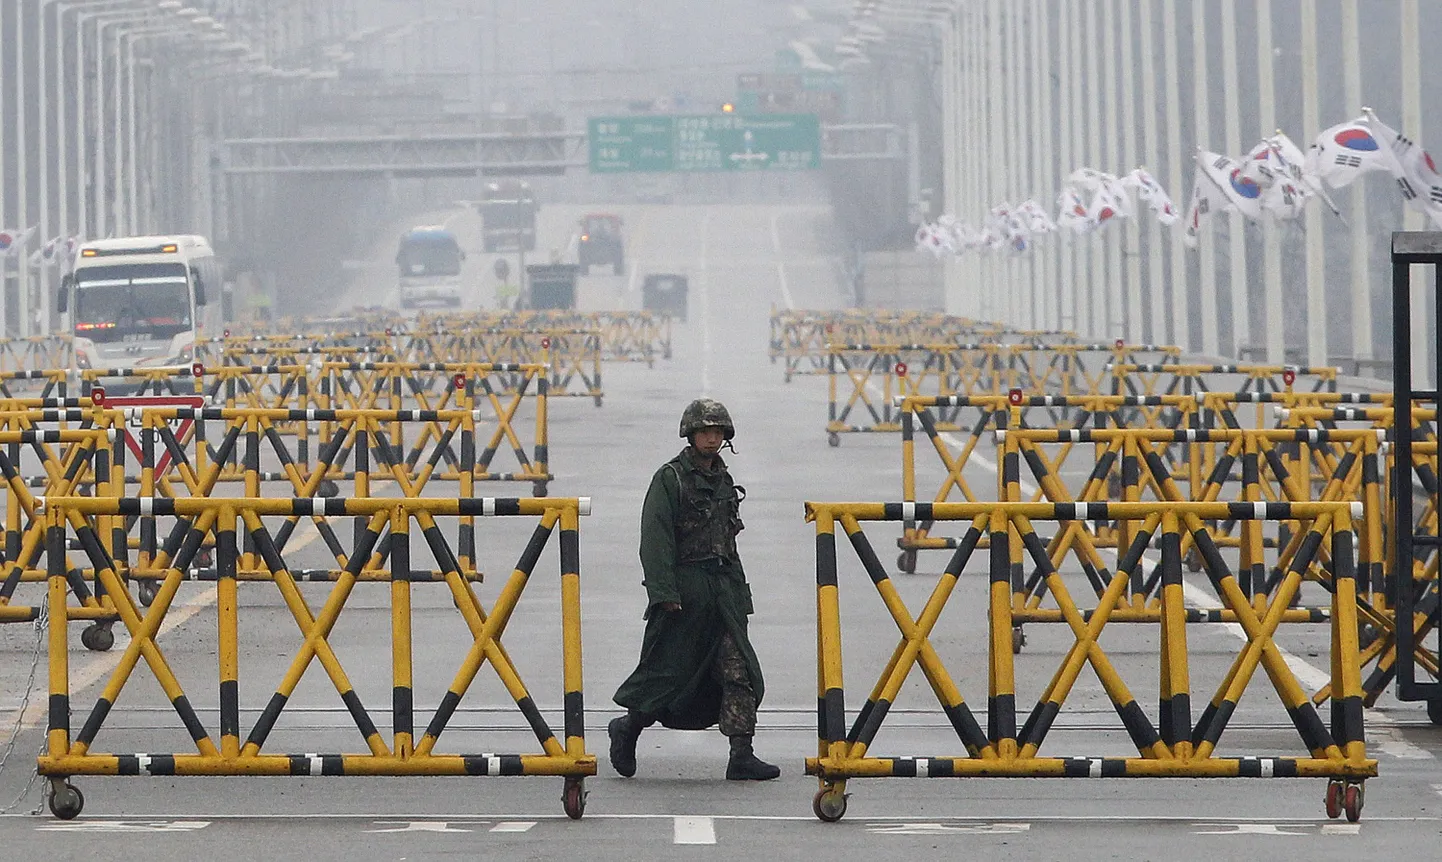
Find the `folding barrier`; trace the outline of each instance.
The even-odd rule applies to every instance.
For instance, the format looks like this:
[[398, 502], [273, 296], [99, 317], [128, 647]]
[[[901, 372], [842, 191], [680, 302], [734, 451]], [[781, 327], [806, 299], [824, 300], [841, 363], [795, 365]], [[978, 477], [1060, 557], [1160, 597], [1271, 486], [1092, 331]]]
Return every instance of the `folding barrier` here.
[[[1185, 396], [1028, 396], [1015, 389], [1006, 396], [909, 396], [896, 399], [901, 418], [902, 454], [902, 500], [918, 502], [918, 475], [915, 453], [916, 425], [920, 425], [946, 472], [931, 502], [949, 502], [954, 494], [966, 503], [997, 499], [999, 492], [975, 494], [964, 472], [984, 434], [998, 429], [1028, 427], [1032, 416], [1063, 427], [1126, 427], [1125, 411], [1149, 420], [1154, 428], [1194, 427], [1199, 419], [1196, 399]], [[897, 545], [901, 550], [896, 566], [904, 573], [915, 572], [919, 550], [955, 549], [958, 538], [931, 536], [932, 524], [907, 519]], [[948, 440], [948, 432], [970, 431], [964, 440]], [[1058, 466], [1067, 457], [1069, 446], [1057, 457]], [[975, 410], [974, 422], [962, 413], [967, 410]], [[1117, 489], [1116, 483], [1108, 482], [1108, 489]]]
[[[37, 771], [50, 779], [49, 806], [54, 815], [67, 820], [80, 814], [84, 798], [68, 779], [76, 775], [302, 776], [307, 775], [434, 776], [565, 775], [564, 809], [571, 818], [581, 818], [585, 804], [584, 777], [596, 774], [596, 760], [585, 751], [582, 682], [578, 516], [589, 513], [588, 499], [463, 498], [459, 499], [102, 499], [47, 498], [42, 507], [48, 573], [50, 712], [46, 750], [38, 757]], [[219, 744], [186, 694], [156, 638], [188, 566], [207, 536], [213, 537], [219, 571], [217, 614]], [[559, 526], [563, 663], [564, 745], [556, 736], [531, 697], [503, 645], [502, 637], [540, 556]], [[247, 540], [272, 574], [272, 580], [305, 640], [243, 741], [241, 735], [242, 699], [238, 657], [241, 607], [236, 574], [243, 562], [241, 539]], [[78, 733], [71, 735], [65, 548], [70, 537], [79, 542], [132, 639]], [[415, 735], [413, 694], [412, 529], [415, 525], [472, 637], [453, 680], [421, 737]], [[392, 740], [388, 745], [328, 639], [363, 573], [375, 571], [386, 552], [393, 563], [390, 577]], [[541, 744], [540, 754], [441, 754], [436, 745], [483, 663], [490, 663]], [[290, 754], [265, 752], [265, 744], [306, 670], [317, 660], [324, 668], [369, 750], [362, 754]], [[143, 657], [195, 744], [194, 753], [101, 753], [94, 749], [109, 714]], [[460, 571], [454, 552], [439, 532], [436, 520], [460, 517], [540, 518], [494, 606], [487, 610]], [[308, 516], [319, 512], [363, 518], [344, 572], [319, 610], [313, 610], [300, 592], [273, 519]], [[92, 521], [106, 516], [171, 523], [157, 566], [167, 572], [152, 605], [143, 612], [125, 591], [120, 567], [104, 548]]]
[[1005, 389], [1019, 388], [1026, 394], [1078, 395], [1123, 394], [1139, 395], [1144, 393], [1123, 391], [1112, 372], [1111, 367], [1120, 364], [1134, 364], [1149, 360], [1149, 365], [1173, 365], [1179, 361], [1181, 352], [1179, 347], [1144, 344], [1131, 344], [1119, 339], [1112, 343], [1082, 344], [1075, 343], [1051, 344], [1039, 341], [1027, 341], [1010, 345], [1008, 360], [1008, 374], [1004, 382]]
[[[74, 494], [81, 483], [93, 479], [90, 470], [93, 457], [110, 449], [116, 439], [113, 431], [91, 429], [0, 431], [0, 471], [6, 486], [4, 551], [0, 558], [3, 574], [0, 578], [0, 623], [31, 622], [39, 618], [41, 607], [16, 603], [16, 593], [45, 539], [38, 514], [39, 505], [18, 469], [22, 447], [36, 453], [48, 487], [61, 494]], [[69, 609], [69, 618], [89, 622], [81, 638], [88, 649], [108, 648], [109, 625], [115, 618], [114, 604], [97, 583], [93, 590], [80, 571], [67, 563], [63, 570], [68, 589], [75, 602]]]
[[[1363, 804], [1363, 779], [1377, 775], [1377, 761], [1366, 757], [1358, 653], [1352, 522], [1360, 507], [1353, 504], [1166, 503], [1034, 504], [811, 503], [805, 509], [817, 532], [818, 757], [807, 759], [805, 771], [821, 780], [812, 808], [821, 820], [837, 821], [846, 813], [846, 781], [859, 777], [1327, 777], [1325, 800], [1328, 816], [1359, 820]], [[844, 681], [836, 529], [839, 522], [900, 632], [901, 640], [848, 730]], [[1042, 573], [1074, 640], [1018, 732], [1016, 670], [1011, 646], [1013, 542]], [[1305, 572], [1325, 546], [1334, 569], [1330, 611], [1332, 708], [1330, 729], [1323, 721], [1275, 643], [1283, 615]], [[1123, 602], [1123, 595], [1152, 546], [1159, 546], [1163, 585], [1157, 635], [1160, 686], [1157, 718], [1149, 717], [1098, 640]], [[1193, 721], [1186, 607], [1182, 586], [1182, 542], [1189, 537], [1200, 548], [1210, 583], [1247, 638], [1208, 705]], [[971, 675], [953, 679], [930, 640], [984, 533], [989, 536], [987, 723], [985, 731], [962, 695], [962, 685], [982, 683]], [[889, 578], [862, 529], [863, 521], [898, 521], [908, 518], [971, 523], [921, 613], [913, 614]], [[1245, 521], [1302, 520], [1309, 524], [1295, 559], [1271, 602], [1255, 606], [1242, 589], [1203, 522], [1231, 518]], [[1102, 570], [1104, 588], [1096, 607], [1085, 611], [1073, 600], [1033, 523], [1053, 520], [1057, 533], [1094, 516], [1137, 524], [1114, 574]], [[1132, 757], [1074, 755], [1040, 756], [1040, 750], [1085, 664], [1091, 665], [1138, 754]], [[911, 669], [919, 663], [965, 755], [876, 757], [869, 750]], [[1306, 756], [1219, 756], [1223, 733], [1258, 667], [1263, 667], [1305, 749]]]
[[43, 369], [70, 368], [74, 363], [73, 340], [69, 335], [51, 335], [0, 339], [0, 376], [10, 373]]
[[[1200, 395], [1204, 392], [1233, 391], [1237, 393], [1292, 392], [1298, 383], [1314, 392], [1336, 392], [1338, 369], [1333, 367], [1280, 366], [1246, 364], [1234, 365], [1115, 363], [1110, 370], [1116, 379], [1117, 390], [1130, 394], [1177, 394]], [[1243, 378], [1234, 389], [1217, 389], [1208, 378], [1218, 376]]]
[[[997, 394], [1006, 377], [1005, 348], [997, 345], [977, 344], [830, 344], [828, 348], [828, 444], [834, 447], [840, 445], [840, 433], [895, 432], [901, 429], [901, 417], [896, 405], [896, 398], [925, 395], [940, 396]], [[853, 424], [852, 412], [863, 407], [871, 424]]]

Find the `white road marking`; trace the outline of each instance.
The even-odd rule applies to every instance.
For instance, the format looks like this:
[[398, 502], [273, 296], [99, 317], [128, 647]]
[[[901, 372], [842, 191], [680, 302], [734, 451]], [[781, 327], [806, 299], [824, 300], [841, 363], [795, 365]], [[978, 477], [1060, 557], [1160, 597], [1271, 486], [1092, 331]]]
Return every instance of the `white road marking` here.
[[1031, 827], [1030, 823], [953, 823], [932, 822], [928, 823], [872, 823], [867, 825], [867, 832], [874, 834], [889, 835], [914, 835], [929, 836], [952, 834], [1016, 834], [1029, 831]]
[[366, 833], [375, 834], [424, 832], [429, 833], [469, 833], [475, 830], [464, 828], [453, 828], [450, 821], [441, 820], [433, 821], [405, 821], [376, 821], [375, 825], [383, 828], [365, 830]]
[[112, 833], [145, 833], [194, 832], [211, 825], [210, 821], [202, 820], [149, 821], [141, 820], [101, 820], [89, 818], [84, 820], [64, 821], [48, 821], [37, 824], [36, 831], [57, 832]]
[[[1316, 827], [1316, 819], [1301, 818], [1158, 815], [1103, 813], [1084, 815], [1037, 814], [1029, 819], [1031, 824], [1076, 823], [1180, 824], [1198, 827], [1243, 824], [1270, 824], [1297, 828]], [[295, 814], [260, 813], [246, 814], [225, 812], [192, 815], [210, 822], [257, 822], [364, 821], [372, 824], [389, 821], [383, 812], [356, 813], [350, 812]], [[473, 812], [435, 814], [432, 819], [456, 823], [500, 822], [505, 821], [565, 822], [570, 819], [562, 813], [530, 813], [479, 814]], [[703, 817], [711, 821], [798, 823], [815, 823], [814, 815], [778, 815], [716, 814]], [[654, 813], [587, 813], [584, 820], [640, 821], [677, 820], [677, 815]], [[1367, 823], [1442, 824], [1442, 816], [1369, 816]], [[936, 821], [953, 824], [982, 824], [1007, 821], [1003, 812], [992, 817], [974, 816], [958, 816]], [[916, 815], [912, 813], [903, 815], [874, 815], [866, 817], [867, 823], [913, 823]], [[146, 818], [133, 815], [126, 817], [86, 814], [86, 822], [144, 822]], [[0, 822], [11, 820], [36, 821], [30, 814], [11, 813], [0, 815]], [[147, 819], [165, 822], [162, 814]]]
[[529, 831], [536, 825], [536, 821], [507, 821], [498, 824], [489, 830], [492, 833], [524, 833]]
[[784, 261], [780, 259], [782, 255], [778, 224], [780, 212], [773, 212], [770, 219], [770, 232], [773, 250], [778, 259], [776, 264], [778, 279], [784, 305], [787, 310], [794, 309], [794, 301], [789, 289]]
[[1216, 828], [1194, 829], [1192, 834], [1203, 835], [1249, 835], [1292, 836], [1308, 836], [1308, 832], [1300, 830], [1284, 830], [1274, 823], [1236, 823], [1234, 824], [1219, 824]]
[[674, 838], [673, 843], [680, 845], [716, 845], [716, 837], [714, 825], [714, 818], [697, 816], [676, 816], [673, 822]]

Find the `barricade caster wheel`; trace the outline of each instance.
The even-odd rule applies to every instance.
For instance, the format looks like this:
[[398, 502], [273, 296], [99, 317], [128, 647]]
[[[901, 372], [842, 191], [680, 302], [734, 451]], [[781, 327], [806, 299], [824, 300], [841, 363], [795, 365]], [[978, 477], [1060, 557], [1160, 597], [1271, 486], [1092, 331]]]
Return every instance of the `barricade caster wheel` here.
[[158, 587], [157, 582], [146, 580], [144, 581], [139, 581], [137, 585], [137, 591], [139, 600], [143, 606], [148, 607], [152, 604], [155, 599], [158, 592]]
[[533, 482], [533, 497], [543, 498], [547, 496], [548, 492], [548, 483], [541, 481]]
[[599, 408], [603, 406], [603, 396], [598, 395], [594, 397], [594, 403], [595, 407]]
[[73, 820], [82, 812], [84, 805], [84, 797], [82, 792], [75, 786], [62, 779], [52, 779], [50, 792], [47, 800], [49, 809], [54, 816], [61, 820]]
[[1360, 781], [1346, 783], [1343, 796], [1343, 806], [1347, 822], [1359, 822], [1364, 803], [1364, 784]]
[[1359, 626], [1358, 642], [1359, 648], [1363, 650], [1375, 643], [1379, 635], [1378, 629], [1370, 623], [1364, 623]]
[[900, 572], [910, 574], [915, 574], [917, 563], [917, 552], [913, 550], [908, 550], [899, 554], [897, 561], [897, 566]]
[[1442, 726], [1442, 699], [1427, 700], [1427, 716], [1434, 725]]
[[93, 623], [82, 630], [81, 639], [83, 647], [91, 651], [102, 652], [109, 651], [114, 645], [115, 639], [110, 623], [98, 623]]
[[1334, 778], [1328, 780], [1324, 801], [1326, 814], [1331, 819], [1338, 819], [1343, 814], [1344, 780]]
[[324, 479], [320, 484], [318, 490], [319, 497], [330, 498], [338, 496], [340, 492], [339, 486], [335, 481], [328, 479]]
[[1022, 626], [1015, 626], [1012, 630], [1012, 651], [1014, 655], [1020, 654], [1026, 644], [1026, 638]]
[[828, 445], [833, 448], [839, 447], [841, 442], [840, 435], [835, 432], [828, 432]]
[[832, 823], [840, 821], [846, 813], [848, 796], [834, 785], [825, 785], [813, 796], [813, 812], [818, 819], [824, 822]]
[[570, 819], [577, 820], [581, 819], [584, 813], [587, 793], [584, 789], [584, 779], [578, 778], [566, 778], [563, 791], [563, 808], [566, 814]]
[[1202, 571], [1203, 566], [1201, 558], [1195, 547], [1189, 549], [1184, 559], [1185, 566], [1190, 573], [1197, 573]]
[[668, 360], [672, 358], [672, 350], [669, 346], [663, 350], [663, 359]]

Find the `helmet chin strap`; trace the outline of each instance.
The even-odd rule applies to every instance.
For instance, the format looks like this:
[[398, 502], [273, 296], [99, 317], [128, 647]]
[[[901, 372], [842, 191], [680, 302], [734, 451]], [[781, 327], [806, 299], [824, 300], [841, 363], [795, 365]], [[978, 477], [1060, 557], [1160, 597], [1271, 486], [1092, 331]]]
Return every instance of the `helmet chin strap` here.
[[723, 449], [728, 449], [734, 454], [740, 455], [739, 454], [731, 440], [724, 440], [720, 448]]

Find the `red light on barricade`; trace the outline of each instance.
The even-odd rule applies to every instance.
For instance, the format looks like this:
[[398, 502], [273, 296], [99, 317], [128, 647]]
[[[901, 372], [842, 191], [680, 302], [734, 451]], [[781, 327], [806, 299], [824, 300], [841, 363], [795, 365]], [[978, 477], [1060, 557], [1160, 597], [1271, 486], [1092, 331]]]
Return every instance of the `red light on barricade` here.
[[907, 377], [908, 365], [904, 362], [898, 362], [895, 366], [895, 374], [899, 377]]
[[202, 378], [205, 373], [205, 366], [199, 362], [192, 363], [191, 369], [193, 377], [198, 378]]
[[541, 348], [549, 350], [551, 347], [551, 339], [548, 337], [543, 337], [540, 342]]
[[93, 404], [98, 407], [104, 405], [106, 397], [106, 393], [104, 387], [96, 387], [92, 388], [90, 395]]
[[1014, 388], [1009, 390], [1008, 396], [1010, 404], [1014, 406], [1020, 406], [1023, 402], [1024, 397], [1022, 388]]
[[456, 390], [463, 390], [466, 385], [466, 375], [458, 373], [454, 375], [452, 382]]
[[1114, 342], [1115, 348], [1119, 350], [1125, 347], [1125, 340], [1122, 338], [1117, 338]]
[[1282, 378], [1285, 386], [1290, 387], [1294, 384], [1296, 377], [1296, 372], [1290, 368], [1283, 371]]

